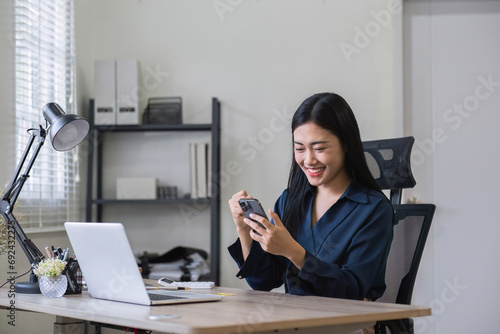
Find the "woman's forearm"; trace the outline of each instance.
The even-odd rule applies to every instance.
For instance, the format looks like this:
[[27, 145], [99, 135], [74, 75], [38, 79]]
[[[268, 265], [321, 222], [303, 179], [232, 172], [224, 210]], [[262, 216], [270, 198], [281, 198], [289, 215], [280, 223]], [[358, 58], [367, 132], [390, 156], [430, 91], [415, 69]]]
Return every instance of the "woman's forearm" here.
[[244, 228], [238, 228], [237, 231], [239, 237], [242, 250], [243, 258], [245, 262], [250, 252], [253, 240], [250, 236], [250, 230], [249, 226]]

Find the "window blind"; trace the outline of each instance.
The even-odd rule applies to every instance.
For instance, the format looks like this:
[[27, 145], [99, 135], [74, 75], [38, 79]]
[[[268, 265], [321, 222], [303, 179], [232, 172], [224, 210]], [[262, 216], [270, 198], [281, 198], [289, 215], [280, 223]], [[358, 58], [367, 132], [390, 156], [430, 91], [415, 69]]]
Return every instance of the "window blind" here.
[[[16, 161], [19, 161], [29, 139], [28, 129], [47, 126], [41, 111], [45, 103], [56, 102], [68, 113], [76, 113], [75, 98], [74, 4], [72, 0], [14, 0], [15, 81], [16, 149]], [[15, 213], [20, 223], [26, 231], [47, 230], [62, 228], [64, 221], [78, 220], [81, 210], [77, 148], [64, 152], [54, 151], [48, 136], [16, 203]]]

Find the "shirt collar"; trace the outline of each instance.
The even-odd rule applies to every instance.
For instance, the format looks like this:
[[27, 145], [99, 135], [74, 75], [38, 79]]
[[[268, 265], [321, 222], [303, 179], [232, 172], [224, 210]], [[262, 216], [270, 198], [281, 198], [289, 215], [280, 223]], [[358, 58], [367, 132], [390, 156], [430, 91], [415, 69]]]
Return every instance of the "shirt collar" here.
[[[346, 190], [339, 200], [343, 198], [347, 198], [348, 199], [359, 203], [364, 204], [368, 203], [368, 192], [366, 188], [360, 185], [356, 182], [355, 181], [351, 181], [351, 183]], [[313, 196], [316, 191], [316, 187], [314, 187], [309, 184], [308, 187], [309, 187], [309, 191]]]

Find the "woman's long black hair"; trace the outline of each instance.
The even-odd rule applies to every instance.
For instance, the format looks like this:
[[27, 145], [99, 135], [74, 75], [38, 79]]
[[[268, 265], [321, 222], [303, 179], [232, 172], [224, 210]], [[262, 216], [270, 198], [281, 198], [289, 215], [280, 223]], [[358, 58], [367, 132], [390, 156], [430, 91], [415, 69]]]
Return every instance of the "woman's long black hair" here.
[[[299, 106], [292, 119], [291, 129], [292, 131], [292, 149], [293, 147], [293, 134], [296, 128], [305, 123], [310, 122], [329, 131], [340, 139], [341, 143], [346, 150], [345, 162], [347, 170], [352, 180], [363, 186], [381, 192], [380, 188], [372, 176], [366, 163], [359, 130], [358, 125], [352, 110], [346, 101], [340, 96], [334, 93], [318, 93], [308, 98]], [[300, 221], [303, 217], [304, 210], [303, 205], [309, 184], [307, 178], [293, 156], [290, 171], [288, 183], [288, 193], [282, 220], [284, 224], [292, 235], [295, 236]]]

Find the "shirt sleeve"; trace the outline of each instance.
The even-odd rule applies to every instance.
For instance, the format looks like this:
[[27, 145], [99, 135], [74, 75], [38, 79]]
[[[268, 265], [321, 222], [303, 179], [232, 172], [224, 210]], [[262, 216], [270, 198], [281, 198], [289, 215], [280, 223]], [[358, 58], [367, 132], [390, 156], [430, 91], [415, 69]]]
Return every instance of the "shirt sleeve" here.
[[373, 208], [369, 219], [354, 235], [342, 262], [338, 264], [329, 262], [327, 256], [316, 256], [306, 250], [305, 263], [299, 273], [299, 278], [310, 283], [314, 289], [317, 295], [340, 298], [356, 299], [360, 300], [364, 298], [377, 299], [382, 295], [385, 289], [384, 279], [386, 262], [393, 235], [393, 209], [388, 201], [381, 201]]
[[228, 251], [237, 264], [240, 270], [236, 275], [240, 279], [245, 278], [250, 287], [255, 290], [269, 291], [282, 285], [284, 281], [285, 273], [285, 258], [267, 253], [261, 248], [259, 243], [254, 241], [252, 244], [251, 249], [246, 261], [244, 261], [239, 238], [235, 243], [228, 247]]
[[[260, 290], [269, 291], [284, 284], [286, 273], [286, 267], [289, 261], [286, 258], [267, 253], [261, 247], [259, 243], [254, 241], [252, 244], [251, 249], [246, 261], [243, 260], [241, 244], [238, 237], [235, 243], [228, 247], [229, 253], [238, 265], [239, 271], [236, 275], [240, 279], [245, 278], [250, 287], [255, 290]], [[281, 218], [281, 208], [284, 199], [282, 194], [275, 204], [274, 210]]]

